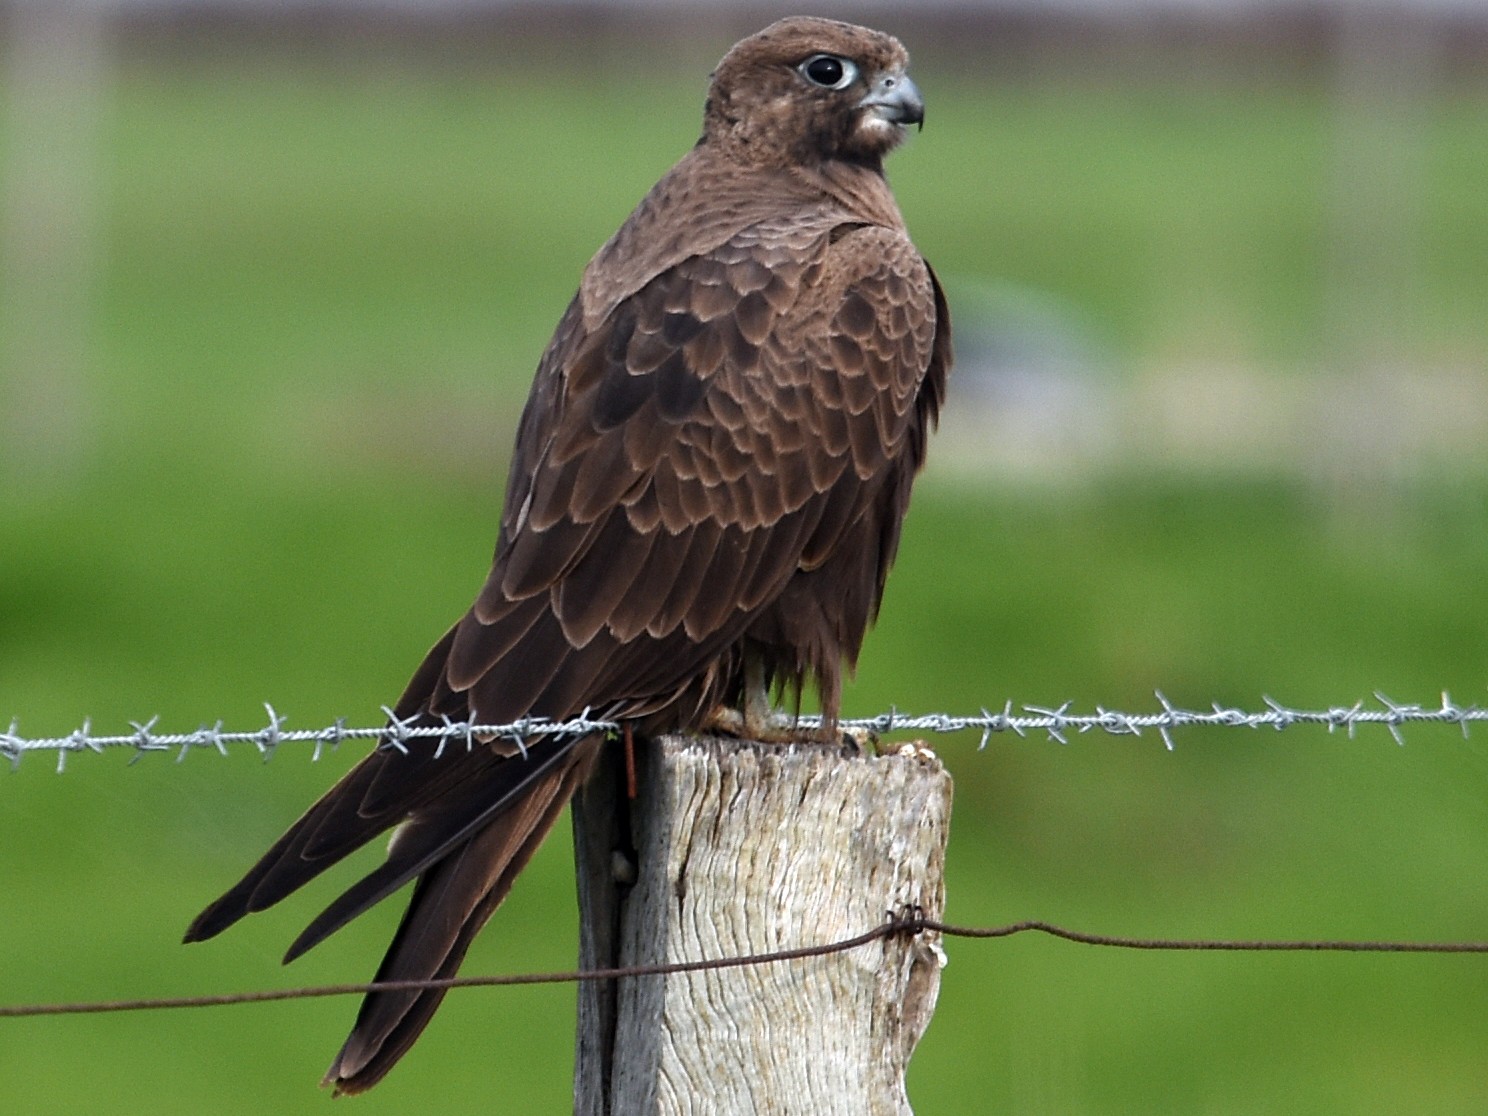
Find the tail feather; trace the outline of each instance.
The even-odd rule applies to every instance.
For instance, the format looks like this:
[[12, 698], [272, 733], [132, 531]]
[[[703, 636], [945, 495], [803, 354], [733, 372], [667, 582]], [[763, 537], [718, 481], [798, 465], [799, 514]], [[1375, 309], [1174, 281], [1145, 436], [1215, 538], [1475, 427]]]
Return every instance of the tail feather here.
[[[519, 802], [470, 836], [463, 846], [434, 861], [421, 876], [400, 926], [379, 968], [376, 981], [445, 979], [454, 976], [472, 940], [505, 898], [514, 881], [553, 826], [562, 809], [591, 769], [601, 738], [590, 737], [569, 748], [537, 780], [528, 782]], [[444, 989], [371, 993], [365, 997], [352, 1031], [323, 1081], [335, 1085], [338, 1094], [363, 1092], [382, 1079], [416, 1040], [444, 998]]]
[[483, 771], [469, 778], [459, 791], [419, 812], [395, 834], [386, 861], [338, 897], [293, 941], [284, 958], [285, 964], [297, 958], [360, 914], [464, 844], [468, 850], [475, 842], [471, 836], [495, 818], [502, 818], [503, 826], [520, 827], [551, 781], [549, 772], [565, 770], [570, 755], [583, 741], [556, 740], [537, 743], [525, 759], [492, 758]]
[[[485, 754], [444, 758], [441, 769], [421, 779], [411, 777], [423, 773], [412, 768], [413, 758], [391, 751], [375, 751], [345, 775], [304, 813], [264, 854], [242, 879], [198, 915], [185, 933], [184, 942], [202, 941], [217, 935], [248, 914], [269, 908], [385, 831], [461, 784], [479, 775], [481, 768], [502, 762], [500, 758]], [[400, 767], [405, 759], [410, 761], [404, 800], [374, 812], [364, 808], [367, 792], [388, 767]]]
[[[307, 810], [264, 854], [240, 881], [200, 913], [189, 926], [183, 940], [188, 943], [213, 938], [248, 914], [265, 909], [340, 860], [357, 846], [350, 845], [338, 855], [328, 855], [315, 860], [306, 856], [307, 847], [328, 817], [340, 804], [360, 798], [358, 786], [369, 777], [368, 767], [378, 757], [374, 754], [351, 770]], [[381, 828], [367, 834], [364, 840], [371, 840]]]

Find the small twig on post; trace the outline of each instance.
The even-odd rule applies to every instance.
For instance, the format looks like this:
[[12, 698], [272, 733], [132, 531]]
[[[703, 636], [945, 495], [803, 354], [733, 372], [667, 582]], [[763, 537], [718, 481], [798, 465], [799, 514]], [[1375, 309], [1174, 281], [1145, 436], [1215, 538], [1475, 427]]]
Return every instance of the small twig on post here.
[[[780, 746], [668, 737], [639, 748], [638, 798], [628, 803], [620, 751], [577, 797], [574, 810], [580, 901], [580, 967], [619, 966], [751, 953], [834, 940], [912, 907], [937, 920], [944, 905], [943, 870], [952, 780], [932, 754], [912, 747], [884, 757], [824, 746]], [[677, 1113], [909, 1114], [904, 1069], [934, 1010], [942, 959], [936, 934], [892, 935], [851, 952], [776, 965], [586, 984], [581, 988], [574, 1109], [581, 1116], [670, 1116]]]

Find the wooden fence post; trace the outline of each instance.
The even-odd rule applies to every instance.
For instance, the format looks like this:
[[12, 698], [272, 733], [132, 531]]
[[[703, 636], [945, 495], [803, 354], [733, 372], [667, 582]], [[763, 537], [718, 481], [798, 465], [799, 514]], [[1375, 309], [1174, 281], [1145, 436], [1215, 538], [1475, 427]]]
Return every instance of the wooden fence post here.
[[[773, 746], [669, 736], [638, 748], [638, 798], [627, 803], [618, 747], [608, 747], [602, 769], [574, 801], [581, 925], [580, 962], [585, 969], [733, 956], [826, 943], [859, 934], [906, 907], [918, 906], [932, 919], [944, 912], [943, 870], [952, 782], [937, 758], [921, 748], [878, 757], [825, 746]], [[856, 1116], [911, 1113], [903, 1081], [908, 1059], [933, 1014], [943, 956], [934, 934], [885, 938], [848, 952], [774, 964], [580, 985], [575, 1098], [577, 1116], [652, 1116], [775, 1113]]]

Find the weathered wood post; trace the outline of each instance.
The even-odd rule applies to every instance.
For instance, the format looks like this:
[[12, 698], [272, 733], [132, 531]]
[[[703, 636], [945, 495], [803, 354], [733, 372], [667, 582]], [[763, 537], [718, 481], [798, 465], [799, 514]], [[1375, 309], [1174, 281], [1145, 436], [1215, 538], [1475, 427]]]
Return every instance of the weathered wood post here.
[[[587, 969], [733, 956], [827, 943], [859, 934], [908, 906], [939, 919], [944, 903], [943, 871], [952, 781], [938, 760], [921, 748], [878, 757], [826, 746], [777, 746], [670, 736], [638, 748], [638, 798], [628, 803], [619, 747], [608, 748], [602, 769], [574, 801], [581, 925], [580, 964]], [[856, 1116], [911, 1113], [903, 1081], [907, 1063], [934, 1010], [943, 955], [933, 934], [885, 938], [848, 952], [774, 964], [580, 985], [575, 1094], [577, 1116], [650, 1116], [775, 1113]]]

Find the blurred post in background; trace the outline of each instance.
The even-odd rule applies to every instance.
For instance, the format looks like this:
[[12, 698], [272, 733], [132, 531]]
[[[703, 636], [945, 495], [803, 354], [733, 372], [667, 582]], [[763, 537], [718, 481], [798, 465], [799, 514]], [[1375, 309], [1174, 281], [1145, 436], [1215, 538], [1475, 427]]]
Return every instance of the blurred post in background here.
[[108, 57], [105, 14], [99, 0], [11, 0], [5, 15], [6, 40], [0, 53], [3, 88], [3, 171], [0, 175], [0, 481], [13, 492], [44, 492], [64, 485], [81, 464], [93, 421], [90, 381], [93, 361], [93, 305], [101, 273], [99, 208], [101, 197], [100, 119], [108, 94]]
[[1314, 479], [1338, 516], [1398, 514], [1403, 484], [1421, 463], [1412, 459], [1410, 415], [1419, 415], [1420, 380], [1440, 370], [1418, 367], [1424, 358], [1422, 317], [1425, 216], [1434, 111], [1445, 95], [1439, 65], [1441, 27], [1429, 16], [1374, 2], [1338, 5], [1332, 48], [1334, 107], [1327, 188], [1328, 214], [1320, 371], [1330, 376], [1335, 395], [1316, 431]]

